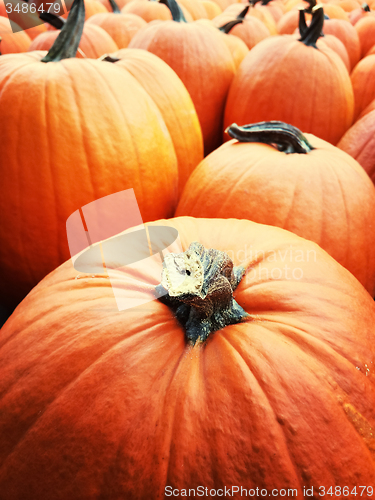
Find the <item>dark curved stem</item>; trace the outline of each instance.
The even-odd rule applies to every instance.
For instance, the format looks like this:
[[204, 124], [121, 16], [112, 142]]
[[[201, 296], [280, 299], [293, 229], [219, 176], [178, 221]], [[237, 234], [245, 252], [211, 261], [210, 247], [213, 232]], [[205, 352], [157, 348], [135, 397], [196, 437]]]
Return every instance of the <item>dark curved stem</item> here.
[[240, 126], [233, 124], [225, 130], [229, 136], [236, 139], [240, 142], [254, 142], [266, 144], [274, 146], [280, 151], [289, 154], [295, 153], [304, 154], [309, 153], [314, 148], [298, 128], [280, 121], [271, 121], [267, 122], [261, 122], [244, 126]]
[[105, 54], [99, 58], [100, 61], [104, 61], [108, 62], [113, 63], [120, 61], [120, 58], [114, 57], [108, 54]]
[[309, 5], [305, 10], [306, 13], [312, 14], [313, 10], [313, 9], [316, 5], [316, 0], [305, 0]]
[[307, 46], [310, 46], [316, 48], [316, 43], [318, 39], [322, 36], [322, 30], [324, 23], [324, 12], [322, 7], [317, 7], [319, 8], [314, 7], [313, 12], [311, 23], [307, 29], [304, 34], [301, 34], [301, 38], [299, 40]]
[[115, 13], [121, 13], [121, 11], [117, 4], [115, 0], [108, 0], [110, 4], [111, 8], [114, 14]]
[[171, 308], [180, 322], [185, 328], [187, 341], [192, 345], [204, 342], [210, 334], [228, 325], [244, 321], [250, 317], [233, 297], [233, 293], [246, 272], [243, 266], [234, 267], [232, 261], [226, 253], [215, 249], [206, 250], [202, 244], [196, 242], [191, 244], [187, 250], [180, 254], [169, 254], [164, 259], [161, 285], [156, 288], [157, 295], [164, 294], [158, 299]]
[[46, 12], [43, 12], [39, 14], [39, 18], [45, 22], [46, 22], [58, 30], [61, 30], [64, 25], [66, 22], [64, 18], [59, 17], [54, 14]]
[[241, 20], [245, 19], [245, 17], [247, 14], [250, 7], [250, 5], [248, 5], [237, 15], [236, 19]]
[[244, 20], [242, 19], [236, 19], [229, 22], [218, 28], [220, 31], [226, 34], [228, 34], [232, 29], [235, 25], [243, 23]]
[[67, 20], [60, 32], [53, 45], [46, 56], [40, 61], [45, 62], [57, 62], [64, 59], [75, 57], [77, 52], [83, 29], [85, 18], [85, 11], [84, 0], [74, 0]]
[[367, 3], [363, 3], [361, 6], [362, 10], [366, 12], [370, 12], [371, 11], [369, 5]]
[[177, 22], [184, 22], [186, 23], [187, 21], [182, 11], [182, 10], [175, 0], [160, 0], [159, 3], [166, 5], [169, 9], [172, 15], [172, 19]]
[[308, 28], [307, 24], [306, 23], [305, 13], [304, 9], [300, 9], [299, 14], [299, 32], [301, 37], [304, 36]]

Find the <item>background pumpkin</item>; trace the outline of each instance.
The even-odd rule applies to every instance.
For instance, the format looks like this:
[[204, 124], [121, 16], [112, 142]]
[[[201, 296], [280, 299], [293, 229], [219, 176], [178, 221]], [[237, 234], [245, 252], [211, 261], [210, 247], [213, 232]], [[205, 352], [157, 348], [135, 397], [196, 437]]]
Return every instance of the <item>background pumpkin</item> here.
[[354, 124], [345, 134], [338, 144], [338, 147], [356, 159], [365, 170], [375, 184], [375, 105], [374, 109], [365, 115]]
[[[0, 112], [3, 117], [0, 126], [1, 141], [0, 156], [3, 195], [0, 200], [0, 211], [7, 214], [1, 225], [0, 270], [2, 278], [0, 288], [0, 302], [13, 306], [19, 302], [41, 278], [70, 256], [66, 238], [66, 221], [70, 215], [84, 205], [100, 197], [130, 188], [134, 189], [144, 221], [157, 219], [160, 215], [172, 216], [177, 199], [177, 161], [169, 133], [156, 105], [134, 78], [112, 65], [89, 59], [63, 58], [77, 50], [80, 32], [74, 40], [67, 37], [67, 43], [60, 46], [58, 40], [48, 55], [38, 52], [0, 57]], [[77, 0], [71, 11], [73, 15], [60, 33], [83, 30], [84, 14], [82, 0]], [[54, 64], [41, 62], [43, 55]]]
[[149, 25], [137, 33], [130, 42], [129, 48], [136, 48], [148, 50], [162, 59], [175, 71], [186, 87], [193, 101], [201, 125], [204, 141], [205, 155], [222, 143], [221, 135], [222, 123], [225, 103], [230, 85], [235, 72], [235, 68], [232, 56], [220, 34], [211, 28], [198, 23], [187, 23], [179, 12], [173, 21]]
[[143, 50], [133, 49], [124, 49], [110, 55], [105, 61], [113, 62], [117, 66], [132, 75], [156, 103], [162, 115], [171, 137], [177, 157], [178, 167], [178, 192], [181, 193], [191, 173], [203, 158], [203, 138], [198, 118], [191, 98], [183, 84], [174, 71], [163, 61], [152, 53]]
[[[208, 489], [240, 484], [247, 488], [295, 488], [302, 497], [303, 488], [326, 484], [356, 486], [374, 484], [375, 474], [371, 430], [375, 426], [373, 376], [375, 311], [373, 301], [354, 277], [314, 244], [280, 229], [237, 220], [198, 220], [183, 218], [154, 223], [177, 228], [184, 251], [193, 240], [207, 247], [228, 252], [249, 271], [235, 291], [235, 299], [250, 316], [248, 321], [213, 332], [204, 345], [187, 346], [183, 329], [167, 306], [157, 301], [119, 313], [106, 273], [78, 277], [70, 260], [43, 280], [17, 309], [0, 334], [0, 489], [7, 492], [8, 499], [25, 498], [32, 500], [47, 498], [79, 500], [164, 498], [166, 484], [178, 489], [205, 485]], [[117, 292], [139, 296], [147, 292], [134, 287], [132, 277], [140, 278], [129, 270], [118, 271]], [[289, 263], [289, 279], [271, 278], [272, 270], [287, 266], [283, 256], [291, 248], [301, 252], [305, 261]], [[160, 281], [160, 275], [148, 270], [141, 273], [142, 279], [154, 286]]]
[[224, 129], [233, 123], [241, 125], [260, 121], [275, 120], [283, 121], [330, 142], [336, 144], [352, 123], [354, 106], [353, 91], [350, 78], [342, 60], [335, 52], [328, 48], [316, 49], [316, 42], [320, 35], [324, 16], [323, 10], [320, 8], [315, 11], [315, 17], [301, 41], [297, 40], [291, 35], [271, 37], [257, 44], [243, 60], [229, 90], [225, 111]]
[[[307, 141], [315, 148], [305, 154], [295, 148], [298, 142], [291, 142], [292, 155], [279, 151], [270, 145], [278, 144], [284, 127], [298, 139], [299, 132], [291, 132], [291, 128], [277, 122], [253, 126], [256, 143], [246, 143], [246, 131], [237, 131], [241, 142], [233, 141], [227, 143], [205, 158], [192, 174], [179, 201], [175, 216], [212, 217], [247, 219], [260, 223], [281, 227], [317, 243], [341, 264], [352, 272], [371, 294], [375, 296], [375, 235], [373, 217], [375, 206], [375, 189], [363, 168], [348, 155], [343, 155], [339, 149], [316, 137], [306, 133]], [[290, 145], [287, 138], [285, 144]]]

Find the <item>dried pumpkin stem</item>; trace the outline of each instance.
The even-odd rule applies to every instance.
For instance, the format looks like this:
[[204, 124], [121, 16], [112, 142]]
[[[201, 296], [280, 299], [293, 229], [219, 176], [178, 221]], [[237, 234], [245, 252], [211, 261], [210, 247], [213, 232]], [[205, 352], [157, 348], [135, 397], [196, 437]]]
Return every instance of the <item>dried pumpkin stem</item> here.
[[363, 3], [361, 6], [362, 10], [366, 12], [370, 12], [371, 11], [369, 5], [367, 3]]
[[241, 142], [263, 143], [274, 146], [280, 151], [289, 154], [295, 153], [306, 154], [315, 148], [309, 143], [307, 139], [298, 128], [280, 121], [270, 121], [268, 122], [261, 122], [244, 126], [240, 126], [233, 124], [226, 129], [229, 136]]
[[246, 15], [247, 15], [248, 11], [249, 11], [250, 5], [248, 5], [237, 15], [236, 19], [240, 20], [244, 20]]
[[169, 9], [172, 15], [173, 22], [174, 21], [179, 22], [187, 22], [182, 10], [176, 1], [177, 0], [159, 0], [159, 3], [166, 5]]
[[313, 13], [311, 22], [304, 34], [301, 34], [301, 38], [299, 40], [307, 46], [311, 46], [312, 47], [317, 48], [316, 43], [318, 39], [322, 36], [322, 30], [324, 23], [324, 11], [322, 6], [317, 6], [312, 9]]
[[62, 29], [66, 22], [64, 18], [59, 17], [54, 14], [46, 12], [43, 12], [39, 14], [39, 18], [45, 22], [46, 22], [58, 30]]
[[118, 5], [115, 0], [108, 0], [111, 7], [113, 13], [121, 13], [121, 11]]
[[40, 61], [45, 62], [57, 62], [69, 58], [75, 57], [76, 55], [82, 34], [85, 17], [85, 11], [84, 0], [74, 0], [68, 17], [53, 45], [46, 56]]
[[302, 38], [306, 32], [308, 28], [306, 21], [305, 15], [305, 11], [302, 7], [299, 11], [299, 32]]
[[180, 254], [168, 254], [164, 259], [161, 285], [156, 287], [158, 295], [165, 294], [158, 299], [173, 309], [177, 318], [185, 327], [187, 341], [192, 345], [204, 342], [212, 332], [219, 330], [230, 324], [235, 324], [243, 321], [250, 316], [233, 298], [233, 293], [245, 273], [244, 266], [234, 267], [232, 261], [226, 253], [215, 249], [205, 249], [201, 243], [193, 242], [186, 251]]
[[243, 19], [237, 19], [230, 21], [217, 29], [226, 34], [230, 33], [233, 27], [239, 24], [243, 23]]

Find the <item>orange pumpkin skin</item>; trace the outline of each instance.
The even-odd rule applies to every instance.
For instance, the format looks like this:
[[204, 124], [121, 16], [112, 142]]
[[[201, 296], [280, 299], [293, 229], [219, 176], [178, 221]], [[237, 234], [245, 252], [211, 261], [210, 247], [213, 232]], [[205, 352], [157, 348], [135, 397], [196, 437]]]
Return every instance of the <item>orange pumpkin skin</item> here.
[[222, 126], [225, 103], [228, 91], [235, 72], [235, 68], [232, 56], [220, 34], [211, 28], [198, 23], [183, 23], [172, 21], [167, 21], [162, 23], [152, 24], [138, 32], [130, 42], [129, 48], [136, 48], [148, 50], [162, 59], [176, 72], [189, 92], [197, 112], [204, 139], [205, 155], [212, 151], [222, 143]]
[[249, 51], [249, 49], [243, 40], [235, 35], [230, 33], [228, 34], [223, 34], [223, 39], [227, 46], [232, 56], [235, 68], [237, 70], [239, 66]]
[[338, 54], [344, 63], [347, 70], [349, 74], [351, 69], [350, 61], [347, 50], [344, 45], [339, 38], [333, 35], [328, 34], [318, 40], [317, 45], [319, 48], [319, 44], [323, 42], [324, 43]]
[[143, 27], [147, 24], [141, 17], [131, 14], [118, 14], [109, 12], [94, 15], [88, 19], [87, 24], [94, 24], [105, 30], [115, 42], [119, 49], [126, 48], [135, 34]]
[[349, 154], [360, 163], [375, 184], [375, 101], [372, 110], [357, 121], [346, 133], [338, 144], [338, 147]]
[[362, 59], [355, 67], [351, 74], [351, 78], [355, 100], [355, 105], [354, 118], [357, 119], [360, 114], [375, 98], [375, 87], [374, 83], [375, 73], [375, 53]]
[[244, 41], [249, 50], [250, 50], [258, 43], [271, 35], [267, 27], [260, 20], [253, 16], [248, 16], [250, 17], [245, 18], [242, 23], [236, 25], [230, 30], [230, 34], [236, 36]]
[[306, 46], [292, 35], [284, 35], [263, 40], [252, 49], [242, 62], [230, 88], [226, 105], [224, 123], [225, 128], [234, 123], [240, 125], [271, 120], [281, 120], [324, 139], [335, 145], [353, 122], [354, 99], [350, 78], [343, 62], [335, 52], [328, 48], [317, 49], [313, 47]]
[[361, 19], [355, 24], [355, 28], [358, 34], [360, 40], [361, 50], [361, 57], [363, 58], [370, 50], [375, 44], [375, 16], [366, 16]]
[[361, 51], [359, 38], [355, 27], [346, 21], [339, 19], [330, 19], [325, 21], [324, 26], [324, 33], [334, 35], [342, 41], [346, 48], [348, 53], [352, 70], [360, 59], [361, 55]]
[[[3, 180], [0, 210], [4, 215], [0, 230], [0, 273], [2, 277], [0, 287], [0, 303], [15, 305], [48, 273], [70, 257], [66, 235], [66, 221], [70, 215], [84, 205], [101, 197], [133, 187], [144, 221], [172, 216], [177, 199], [177, 162], [170, 136], [158, 109], [152, 100], [132, 77], [114, 66], [94, 60], [70, 58], [57, 63], [40, 63], [45, 53], [31, 52], [27, 54], [0, 56], [0, 111], [3, 117], [0, 127], [1, 138], [0, 159]], [[25, 98], [29, 106], [20, 113]]]
[[[39, 284], [13, 314], [0, 333], [0, 415], [0, 487], [10, 499], [38, 500], [50, 498], [76, 500], [165, 499], [165, 487], [196, 489], [199, 485], [217, 489], [239, 484], [246, 488], [294, 488], [301, 499], [304, 488], [326, 484], [355, 486], [375, 484], [375, 467], [371, 457], [375, 419], [374, 377], [373, 373], [375, 304], [357, 280], [316, 245], [280, 229], [237, 220], [198, 220], [183, 218], [157, 222], [178, 229], [184, 251], [192, 240], [229, 253], [249, 271], [235, 291], [235, 300], [251, 315], [248, 322], [226, 327], [210, 335], [206, 344], [187, 347], [183, 330], [168, 307], [157, 301], [119, 313], [106, 274], [78, 275], [69, 260]], [[131, 282], [131, 272], [119, 272], [118, 294], [137, 296], [143, 295]], [[305, 256], [305, 262], [287, 263], [281, 259], [291, 248]], [[289, 266], [289, 280], [271, 278], [272, 270]], [[157, 284], [161, 277], [151, 275], [151, 284]], [[142, 273], [150, 282], [150, 273]]]
[[375, 226], [373, 214], [375, 209], [375, 189], [362, 167], [349, 156], [330, 144], [309, 134], [305, 134], [310, 143], [316, 148], [307, 154], [285, 154], [266, 144], [253, 144], [230, 141], [205, 158], [192, 174], [179, 201], [175, 216], [211, 217], [247, 219], [260, 223], [284, 228], [318, 244], [340, 263], [355, 275], [371, 294], [375, 296]]
[[[109, 52], [118, 51], [118, 46], [112, 38], [105, 30], [94, 24], [87, 24], [85, 23], [76, 58], [90, 58], [95, 59]], [[54, 30], [43, 33], [33, 40], [29, 47], [29, 51], [49, 50], [54, 43], [60, 32], [59, 30]]]
[[137, 15], [146, 21], [147, 23], [154, 20], [171, 20], [172, 16], [167, 6], [159, 3], [155, 1], [141, 0], [133, 0], [125, 5], [121, 10], [125, 14], [132, 14]]
[[197, 114], [190, 96], [182, 82], [170, 67], [158, 57], [147, 51], [127, 48], [110, 55], [119, 59], [115, 64], [132, 75], [150, 96], [159, 108], [172, 139], [177, 158], [179, 175], [178, 180], [178, 192], [181, 193], [191, 173], [203, 158], [203, 138]]
[[0, 54], [9, 54], [26, 52], [31, 44], [31, 40], [29, 36], [23, 31], [13, 32], [8, 19], [0, 15]]

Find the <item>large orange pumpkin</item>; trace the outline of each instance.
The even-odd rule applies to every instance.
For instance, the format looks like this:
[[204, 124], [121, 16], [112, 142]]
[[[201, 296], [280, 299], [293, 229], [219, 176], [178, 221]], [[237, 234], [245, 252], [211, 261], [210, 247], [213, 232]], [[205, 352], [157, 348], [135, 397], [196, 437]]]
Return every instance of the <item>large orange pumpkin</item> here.
[[[157, 300], [119, 313], [107, 275], [102, 268], [94, 276], [78, 274], [69, 260], [40, 283], [16, 310], [0, 332], [0, 492], [6, 492], [6, 499], [48, 500], [143, 500], [167, 498], [173, 489], [186, 496], [189, 488], [222, 496], [225, 488], [237, 498], [240, 485], [252, 496], [276, 494], [304, 498], [304, 488], [319, 494], [332, 486], [333, 491], [364, 491], [370, 499], [375, 479], [373, 430], [375, 426], [374, 357], [375, 306], [372, 299], [354, 277], [316, 245], [283, 230], [240, 220], [199, 220], [180, 218], [154, 222], [178, 230], [184, 252], [192, 242], [200, 243], [178, 258], [184, 265], [178, 272], [190, 271], [183, 288], [190, 282], [198, 287], [180, 303], [177, 292], [174, 301], [181, 304], [178, 321], [172, 308]], [[120, 297], [147, 298], [160, 280], [160, 268], [135, 272], [127, 268], [118, 271], [113, 285]], [[200, 334], [210, 332], [206, 341], [187, 340], [192, 324]], [[193, 270], [204, 271], [203, 287]], [[134, 285], [134, 278], [151, 285]], [[243, 319], [238, 324], [226, 324], [233, 319]], [[225, 253], [234, 260], [235, 270]], [[195, 265], [188, 265], [188, 254]]]
[[166, 0], [173, 10], [174, 20], [151, 24], [137, 33], [130, 42], [129, 48], [138, 48], [148, 50], [161, 58], [176, 72], [189, 92], [197, 112], [201, 125], [206, 155], [222, 143], [222, 128], [224, 109], [228, 91], [235, 72], [234, 62], [230, 52], [222, 38], [221, 34], [215, 30], [198, 22], [190, 23], [185, 22], [183, 14], [174, 0]]
[[233, 123], [243, 125], [260, 121], [281, 120], [330, 142], [336, 144], [352, 123], [354, 106], [353, 90], [348, 72], [341, 58], [332, 50], [327, 47], [316, 48], [316, 41], [320, 36], [323, 24], [324, 13], [322, 8], [317, 8], [309, 28], [299, 41], [292, 35], [271, 37], [262, 41], [253, 48], [242, 62], [230, 88], [226, 105], [224, 122], [225, 128]]
[[346, 48], [348, 53], [352, 70], [360, 59], [361, 53], [360, 43], [358, 34], [355, 28], [348, 22], [344, 20], [338, 19], [330, 19], [325, 21], [324, 26], [324, 33], [334, 35], [342, 41]]
[[[66, 219], [82, 206], [100, 197], [130, 188], [134, 189], [144, 221], [172, 216], [177, 199], [177, 162], [171, 138], [157, 106], [133, 77], [112, 65], [95, 60], [74, 58], [84, 20], [83, 1], [76, 0], [77, 11], [73, 6], [70, 19], [61, 31], [59, 37], [49, 53], [34, 52], [0, 57], [0, 158], [2, 185], [0, 211], [3, 215], [0, 227], [0, 302], [14, 305], [49, 272], [70, 256], [66, 236]], [[72, 32], [78, 35], [71, 40]]]
[[104, 60], [115, 64], [133, 76], [152, 98], [159, 108], [172, 139], [178, 162], [178, 192], [181, 193], [191, 173], [203, 158], [203, 138], [197, 114], [190, 96], [182, 82], [171, 68], [161, 59], [148, 51], [127, 48], [107, 56]]
[[[375, 189], [362, 167], [348, 155], [328, 143], [309, 134], [305, 134], [311, 146], [299, 148], [306, 141], [297, 129], [278, 122], [258, 124], [243, 128], [231, 127], [230, 131], [240, 140], [227, 143], [205, 158], [192, 174], [180, 199], [176, 214], [199, 217], [244, 218], [260, 223], [281, 227], [317, 243], [341, 264], [352, 272], [371, 294], [375, 296]], [[271, 146], [273, 142], [288, 149], [282, 152]]]

